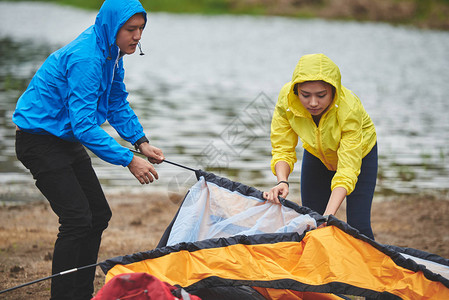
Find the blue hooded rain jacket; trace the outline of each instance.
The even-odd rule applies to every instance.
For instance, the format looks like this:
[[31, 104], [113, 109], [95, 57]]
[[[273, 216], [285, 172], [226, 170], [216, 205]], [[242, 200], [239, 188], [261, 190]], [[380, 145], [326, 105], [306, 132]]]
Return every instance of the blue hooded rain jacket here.
[[72, 42], [50, 55], [34, 76], [27, 89], [19, 99], [13, 117], [13, 122], [23, 131], [36, 134], [50, 134], [68, 141], [79, 141], [99, 157], [109, 163], [126, 166], [131, 162], [133, 155], [130, 150], [122, 146], [99, 126], [107, 120], [119, 134], [123, 138], [132, 144], [145, 135], [142, 127], [127, 100], [127, 92], [123, 81], [124, 77], [123, 59], [116, 43], [116, 37], [119, 30], [129, 18], [138, 13], [142, 13], [146, 22], [146, 13], [139, 0], [106, 0], [100, 10], [96, 18], [95, 24], [87, 29]]

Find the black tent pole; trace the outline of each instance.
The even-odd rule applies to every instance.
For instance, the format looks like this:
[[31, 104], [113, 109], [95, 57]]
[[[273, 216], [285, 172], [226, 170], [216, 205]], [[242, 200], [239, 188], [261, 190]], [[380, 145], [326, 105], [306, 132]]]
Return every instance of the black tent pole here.
[[88, 268], [95, 267], [99, 265], [101, 263], [95, 263], [97, 264], [93, 264], [77, 268], [72, 269], [58, 273], [52, 275], [47, 277], [42, 278], [26, 283], [10, 288], [0, 291], [0, 294], [4, 293], [20, 288], [33, 284], [46, 280], [59, 276], [62, 276], [71, 273]]
[[[194, 169], [177, 163], [169, 161], [165, 159], [162, 161], [179, 167], [195, 172], [198, 171]], [[129, 150], [132, 151], [134, 153], [144, 156], [141, 152], [131, 149]]]

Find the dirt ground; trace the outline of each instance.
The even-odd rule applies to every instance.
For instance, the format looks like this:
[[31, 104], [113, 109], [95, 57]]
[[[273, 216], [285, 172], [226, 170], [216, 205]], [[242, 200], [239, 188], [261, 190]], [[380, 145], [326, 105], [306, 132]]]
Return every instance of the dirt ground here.
[[[58, 225], [57, 219], [46, 202], [0, 207], [0, 291], [50, 275], [52, 251]], [[372, 224], [376, 239], [379, 243], [415, 248], [449, 258], [449, 200], [430, 196], [403, 196], [373, 203]], [[112, 195], [108, 197], [113, 213], [109, 227], [104, 234], [99, 256], [99, 261], [109, 258], [152, 249], [156, 246], [163, 232], [177, 211], [178, 205], [183, 195], [156, 194], [156, 195], [127, 198], [123, 195]], [[0, 299], [48, 299], [50, 294], [50, 281], [47, 280], [0, 295]], [[97, 291], [104, 285], [104, 273], [97, 267], [95, 286]], [[337, 216], [344, 221], [344, 206]]]

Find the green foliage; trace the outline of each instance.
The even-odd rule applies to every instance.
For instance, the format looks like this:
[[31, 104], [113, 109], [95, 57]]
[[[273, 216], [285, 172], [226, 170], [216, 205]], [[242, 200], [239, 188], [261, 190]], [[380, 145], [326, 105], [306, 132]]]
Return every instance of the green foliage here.
[[92, 10], [98, 10], [101, 6], [104, 1], [105, 0], [0, 0], [0, 2], [46, 2], [58, 4], [62, 5], [66, 5]]
[[421, 18], [425, 17], [430, 11], [432, 6], [432, 1], [424, 0], [415, 0], [415, 2], [417, 6], [417, 15]]
[[141, 0], [142, 3], [145, 8], [150, 11], [160, 11], [180, 13], [212, 13], [224, 13], [229, 12], [230, 8], [230, 3], [226, 0], [192, 0], [188, 1], [170, 0]]
[[73, 6], [86, 9], [97, 10], [100, 8], [104, 1], [102, 0], [50, 0], [50, 2], [53, 2], [61, 4]]
[[[163, 12], [186, 13], [208, 13], [213, 14], [230, 12], [231, 8], [230, 0], [140, 0], [145, 9], [151, 12]], [[93, 10], [98, 10], [105, 0], [7, 0], [13, 2], [21, 2], [25, 1], [40, 2], [48, 2], [58, 4], [66, 5]]]

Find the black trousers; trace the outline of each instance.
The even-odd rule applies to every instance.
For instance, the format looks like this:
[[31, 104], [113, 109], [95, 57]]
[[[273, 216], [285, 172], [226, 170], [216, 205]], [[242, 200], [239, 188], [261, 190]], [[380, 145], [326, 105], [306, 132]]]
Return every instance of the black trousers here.
[[[90, 158], [81, 143], [68, 142], [51, 135], [39, 135], [16, 131], [16, 151], [17, 157], [31, 173], [36, 181], [36, 185], [49, 202], [52, 209], [59, 218], [60, 227], [54, 247], [52, 266], [52, 274], [96, 263], [102, 234], [107, 227], [112, 214], [98, 179], [92, 167]], [[94, 289], [95, 266], [87, 269], [53, 278], [51, 285], [51, 299], [91, 299]]]
[[[378, 152], [376, 144], [370, 152], [362, 160], [361, 171], [358, 177], [358, 180], [354, 190], [346, 199], [346, 207], [347, 223], [361, 232], [361, 233], [374, 240], [374, 235], [371, 226], [371, 208], [377, 179], [378, 169]], [[324, 213], [332, 191], [330, 188], [332, 179], [336, 172], [328, 170], [324, 164], [316, 157], [304, 150], [301, 175], [301, 191], [302, 205], [310, 208], [321, 214]]]

